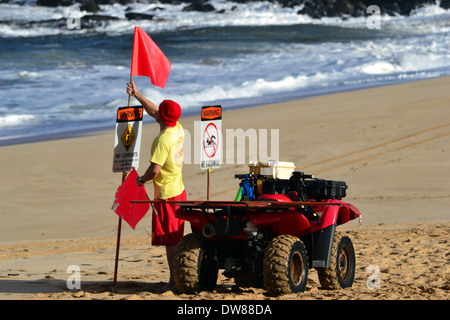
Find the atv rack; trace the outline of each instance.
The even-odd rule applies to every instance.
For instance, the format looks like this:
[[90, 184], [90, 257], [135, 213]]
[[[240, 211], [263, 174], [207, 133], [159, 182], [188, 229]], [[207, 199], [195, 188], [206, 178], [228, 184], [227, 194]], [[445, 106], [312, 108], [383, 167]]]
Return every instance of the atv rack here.
[[246, 221], [250, 221], [249, 211], [262, 211], [281, 212], [287, 210], [292, 210], [295, 214], [300, 209], [310, 208], [309, 215], [315, 218], [321, 226], [321, 220], [320, 218], [311, 207], [322, 206], [337, 206], [342, 207], [346, 205], [342, 203], [318, 202], [314, 202], [310, 201], [306, 202], [282, 202], [266, 200], [266, 199], [258, 201], [206, 201], [196, 200], [188, 201], [164, 200], [158, 199], [160, 200], [131, 200], [131, 203], [149, 203], [152, 205], [158, 203], [171, 203], [182, 208], [186, 215], [196, 211], [196, 209], [202, 211], [206, 221], [213, 222], [213, 220], [207, 215], [216, 212], [216, 210], [222, 210], [225, 215], [229, 217], [231, 216], [231, 210], [240, 210], [240, 217], [246, 217]]
[[289, 202], [267, 201], [268, 200], [260, 201], [212, 201], [194, 200], [188, 201], [166, 200], [160, 200], [131, 200], [131, 203], [148, 203], [152, 204], [159, 203], [170, 203], [185, 208], [189, 207], [204, 208], [219, 208], [224, 206], [237, 207], [246, 207], [250, 209], [263, 209], [265, 208], [270, 209], [281, 208], [279, 209], [302, 208], [308, 206], [346, 206], [342, 203], [318, 202], [309, 201], [305, 202]]

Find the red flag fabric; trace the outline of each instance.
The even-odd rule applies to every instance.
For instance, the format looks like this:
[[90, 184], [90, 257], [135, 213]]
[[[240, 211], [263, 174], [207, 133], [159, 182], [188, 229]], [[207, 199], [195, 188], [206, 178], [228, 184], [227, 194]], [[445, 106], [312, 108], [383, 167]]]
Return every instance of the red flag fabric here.
[[145, 76], [149, 77], [152, 84], [159, 87], [164, 88], [171, 69], [171, 64], [164, 54], [151, 38], [139, 27], [135, 25], [132, 60], [131, 67], [131, 76]]
[[115, 199], [112, 208], [115, 212], [127, 222], [134, 231], [137, 224], [145, 215], [149, 209], [150, 205], [147, 203], [131, 203], [131, 200], [148, 200], [145, 186], [137, 186], [136, 180], [139, 176], [134, 167], [122, 184], [118, 188], [115, 195]]

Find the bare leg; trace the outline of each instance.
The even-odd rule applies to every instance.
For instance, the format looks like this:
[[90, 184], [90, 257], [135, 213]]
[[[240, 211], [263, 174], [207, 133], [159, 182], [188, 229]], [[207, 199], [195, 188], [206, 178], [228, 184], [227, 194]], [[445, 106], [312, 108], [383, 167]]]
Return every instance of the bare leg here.
[[166, 246], [166, 253], [169, 270], [170, 274], [169, 281], [161, 290], [161, 292], [171, 291], [175, 289], [175, 285], [173, 273], [173, 265], [175, 249], [175, 246]]
[[170, 273], [169, 282], [168, 284], [170, 285], [174, 285], [173, 266], [174, 260], [175, 246], [166, 246], [166, 250], [167, 260], [169, 268]]

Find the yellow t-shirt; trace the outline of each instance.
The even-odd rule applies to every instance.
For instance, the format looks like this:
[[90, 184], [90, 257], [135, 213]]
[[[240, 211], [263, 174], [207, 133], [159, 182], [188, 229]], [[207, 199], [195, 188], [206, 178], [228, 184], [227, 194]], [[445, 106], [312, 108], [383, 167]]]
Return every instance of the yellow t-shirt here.
[[170, 127], [163, 130], [160, 133], [154, 140], [152, 144], [152, 157], [149, 161], [162, 166], [160, 172], [153, 180], [155, 193], [155, 198], [166, 199], [177, 196], [184, 191], [184, 185], [182, 179], [183, 155], [184, 130], [180, 123], [177, 122], [175, 127]]

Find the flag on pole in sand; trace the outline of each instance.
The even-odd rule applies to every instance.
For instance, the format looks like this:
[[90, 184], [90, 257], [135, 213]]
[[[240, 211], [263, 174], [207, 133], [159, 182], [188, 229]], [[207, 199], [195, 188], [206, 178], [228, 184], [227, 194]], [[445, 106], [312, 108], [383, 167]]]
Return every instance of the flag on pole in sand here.
[[149, 77], [152, 84], [159, 87], [164, 88], [171, 69], [171, 64], [164, 54], [151, 38], [139, 27], [135, 25], [131, 70], [131, 76], [144, 76]]
[[147, 203], [131, 203], [131, 200], [148, 200], [147, 192], [144, 185], [138, 187], [136, 180], [139, 176], [134, 167], [133, 166], [132, 170], [123, 182], [118, 188], [115, 195], [115, 199], [112, 208], [112, 210], [127, 222], [132, 228], [134, 231], [137, 224], [145, 215], [149, 209], [150, 205]]

